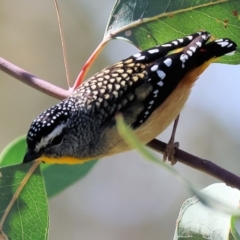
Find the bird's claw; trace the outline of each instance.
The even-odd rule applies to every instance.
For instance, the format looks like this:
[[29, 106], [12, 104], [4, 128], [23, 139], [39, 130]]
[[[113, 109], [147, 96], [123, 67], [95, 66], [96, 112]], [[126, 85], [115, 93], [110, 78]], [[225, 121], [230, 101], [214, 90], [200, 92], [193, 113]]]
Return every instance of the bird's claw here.
[[169, 161], [171, 162], [171, 166], [172, 165], [176, 164], [177, 160], [175, 158], [175, 149], [179, 148], [179, 142], [172, 142], [170, 140], [166, 147], [163, 154], [163, 160], [164, 162], [168, 160]]

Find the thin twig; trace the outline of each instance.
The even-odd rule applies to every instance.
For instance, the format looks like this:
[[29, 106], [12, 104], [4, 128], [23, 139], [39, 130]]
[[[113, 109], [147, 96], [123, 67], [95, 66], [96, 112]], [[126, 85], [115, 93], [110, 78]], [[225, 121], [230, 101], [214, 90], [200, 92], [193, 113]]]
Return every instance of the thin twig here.
[[73, 89], [73, 90], [80, 86], [84, 79], [89, 69], [90, 68], [97, 57], [103, 49], [104, 47], [111, 38], [104, 38], [104, 39], [98, 46], [89, 58], [81, 70], [74, 84]]
[[4, 59], [0, 57], [0, 70], [28, 85], [48, 95], [61, 100], [69, 96], [70, 92], [54, 85], [44, 80], [39, 78], [28, 72], [20, 68]]
[[57, 0], [54, 0], [55, 7], [57, 15], [59, 29], [61, 41], [63, 57], [65, 69], [66, 75], [68, 86], [69, 90], [71, 86], [71, 84], [69, 70], [67, 56], [66, 50], [66, 46], [64, 37], [62, 25], [61, 21], [59, 8], [58, 5]]

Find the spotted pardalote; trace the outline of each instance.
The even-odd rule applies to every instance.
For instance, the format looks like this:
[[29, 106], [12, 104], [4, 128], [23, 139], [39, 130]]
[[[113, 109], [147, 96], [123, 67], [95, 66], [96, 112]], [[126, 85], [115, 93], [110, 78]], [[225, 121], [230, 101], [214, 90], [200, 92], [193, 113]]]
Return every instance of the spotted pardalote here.
[[115, 117], [118, 112], [122, 114], [127, 125], [129, 125], [142, 143], [146, 144], [157, 136], [177, 117], [184, 105], [190, 93], [192, 86], [201, 73], [217, 58], [223, 55], [230, 55], [235, 52], [237, 45], [228, 38], [219, 39], [209, 42], [210, 36], [209, 32], [199, 32], [166, 43], [138, 53], [102, 70], [81, 84], [69, 97], [50, 108], [37, 117], [32, 123], [27, 136], [27, 152], [24, 158], [23, 163], [39, 159], [48, 163], [80, 163], [130, 150], [129, 147], [118, 133]]

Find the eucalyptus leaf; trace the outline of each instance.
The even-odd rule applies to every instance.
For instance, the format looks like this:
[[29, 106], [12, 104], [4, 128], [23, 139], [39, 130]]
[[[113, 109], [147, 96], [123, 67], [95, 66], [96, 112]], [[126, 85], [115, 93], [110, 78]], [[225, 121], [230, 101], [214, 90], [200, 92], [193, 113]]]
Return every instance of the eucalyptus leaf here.
[[21, 163], [24, 155], [26, 152], [27, 147], [26, 144], [26, 137], [24, 136], [20, 136], [22, 137], [19, 137], [7, 145], [4, 149], [0, 154], [0, 166], [7, 166]]
[[[10, 239], [28, 239], [41, 240], [48, 239], [48, 228], [49, 224], [48, 213], [48, 203], [45, 189], [44, 180], [42, 176], [40, 170], [39, 165], [38, 167], [31, 176], [23, 188], [6, 218], [3, 225], [3, 231], [6, 236]], [[29, 163], [27, 164], [22, 164], [0, 168], [0, 204], [0, 219], [2, 219], [6, 209], [12, 199], [14, 194], [29, 170], [34, 163]]]
[[[230, 38], [240, 46], [240, 0], [217, 0], [213, 1], [209, 0], [197, 0], [199, 1], [187, 0], [180, 1], [176, 0], [171, 0], [167, 1], [163, 0], [117, 0], [109, 18], [105, 33], [105, 37], [123, 39], [130, 42], [140, 49], [144, 50], [159, 44], [202, 30], [206, 30], [210, 32], [214, 38], [219, 38], [226, 37]], [[223, 57], [218, 61], [222, 63], [239, 64], [240, 62], [240, 54], [236, 54], [230, 58]]]
[[[178, 217], [177, 222], [174, 238], [174, 240], [193, 239], [209, 239], [213, 240], [226, 239], [239, 239], [239, 235], [237, 232], [235, 223], [236, 218], [233, 216], [211, 208], [205, 206], [196, 196], [185, 201], [182, 206]], [[240, 195], [240, 191], [236, 189], [229, 187], [222, 183], [218, 184], [213, 184], [202, 190], [202, 192], [208, 196], [217, 200], [234, 209], [237, 209], [239, 206]]]

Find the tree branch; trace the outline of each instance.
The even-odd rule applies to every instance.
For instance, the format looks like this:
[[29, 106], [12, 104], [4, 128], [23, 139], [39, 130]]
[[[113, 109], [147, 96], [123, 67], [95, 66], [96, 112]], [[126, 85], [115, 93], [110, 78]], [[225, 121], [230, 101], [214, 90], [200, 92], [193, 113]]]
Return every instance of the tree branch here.
[[26, 71], [20, 68], [4, 59], [0, 57], [0, 70], [13, 77], [30, 86], [48, 95], [61, 100], [69, 96], [71, 89], [69, 90], [65, 90], [50, 83], [37, 77]]
[[[200, 158], [184, 151], [179, 149], [175, 149], [175, 160], [184, 164], [188, 166], [203, 172], [216, 178], [230, 186], [236, 188], [240, 190], [240, 177], [239, 177], [232, 173], [224, 169], [212, 162], [208, 160]], [[163, 142], [156, 139], [153, 140], [147, 144], [147, 146], [158, 152], [162, 153], [163, 154], [166, 148], [167, 144]]]
[[[228, 185], [236, 188], [240, 190], [240, 178], [232, 173], [205, 159], [202, 159], [179, 149], [175, 149], [175, 159], [180, 162], [188, 166], [208, 174], [220, 180]], [[62, 89], [39, 78], [31, 74], [7, 61], [0, 57], [0, 70], [28, 85], [48, 95], [56, 98], [61, 100], [69, 96], [72, 90], [73, 89], [66, 90]], [[163, 154], [166, 148], [167, 144], [156, 139], [155, 139], [147, 144], [147, 146], [158, 152]]]

